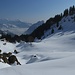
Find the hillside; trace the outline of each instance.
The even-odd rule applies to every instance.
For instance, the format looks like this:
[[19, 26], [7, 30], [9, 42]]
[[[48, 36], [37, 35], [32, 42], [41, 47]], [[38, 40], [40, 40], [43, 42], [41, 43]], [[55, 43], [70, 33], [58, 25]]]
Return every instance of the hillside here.
[[[12, 74], [17, 75], [32, 75], [34, 74], [39, 75], [37, 74], [42, 75], [40, 74], [45, 75], [47, 74], [48, 75], [52, 74], [51, 75], [59, 74], [58, 75], [62, 74], [61, 75], [65, 74], [64, 75], [68, 74], [69, 75], [74, 75], [75, 73], [74, 66], [75, 68], [75, 59], [74, 61], [75, 57], [75, 49], [74, 51], [75, 47], [74, 45], [75, 43], [75, 33], [72, 33], [70, 30], [69, 32], [65, 32], [62, 36], [61, 34], [63, 34], [59, 32], [55, 34], [52, 36], [48, 36], [47, 38], [40, 42], [36, 42], [32, 43], [32, 45], [29, 44], [24, 42], [14, 44], [6, 42], [8, 43], [5, 45], [2, 44], [4, 43], [0, 41], [0, 48], [1, 48], [3, 52], [13, 52], [14, 48], [15, 49], [21, 53], [16, 54], [12, 53], [15, 55], [16, 55], [21, 64], [21, 66], [15, 66], [14, 68], [14, 65], [8, 65], [3, 63], [5, 66], [0, 69], [0, 73], [3, 75], [11, 75], [9, 74], [14, 75]], [[1, 63], [0, 63], [1, 66], [3, 64]], [[8, 74], [7, 72], [8, 70]]]
[[30, 34], [37, 28], [45, 22], [43, 21], [38, 21], [38, 22], [29, 27], [27, 31], [24, 32], [24, 34]]
[[[59, 26], [57, 27], [57, 24], [55, 24], [53, 26], [51, 26], [51, 28], [49, 29], [44, 33], [44, 36], [42, 38], [48, 37], [47, 36], [51, 35], [51, 34], [55, 34], [55, 33], [60, 32], [62, 36], [65, 32], [70, 32], [71, 31], [72, 33], [75, 32], [75, 21], [74, 21], [74, 17], [75, 15], [72, 15], [72, 16], [67, 16], [62, 18], [61, 21], [59, 21]], [[52, 33], [52, 28], [54, 30], [53, 33]], [[61, 27], [61, 28], [60, 27]], [[59, 28], [60, 28], [60, 29]]]
[[[73, 6], [68, 9], [65, 9], [63, 13], [55, 15], [55, 16], [50, 18], [43, 24], [35, 29], [30, 35], [31, 36], [35, 37], [33, 38], [43, 39], [48, 36], [55, 33], [63, 31], [66, 32], [64, 31], [69, 31], [73, 29], [74, 30], [75, 16], [75, 7]], [[72, 26], [73, 26], [73, 27], [72, 28]], [[71, 28], [70, 29], [70, 27], [71, 27]], [[45, 35], [46, 35], [46, 36], [45, 37]]]
[[[71, 10], [71, 12], [66, 9], [64, 12], [65, 13], [61, 16], [59, 15], [55, 15], [55, 17], [48, 19], [45, 24], [39, 25], [36, 29], [34, 24], [31, 29], [32, 30], [34, 28], [33, 32], [31, 31], [32, 33], [28, 35], [24, 35], [18, 36], [16, 34], [15, 38], [10, 38], [7, 36], [8, 38], [3, 40], [2, 38], [0, 41], [0, 51], [3, 51], [1, 52], [0, 53], [1, 57], [0, 64], [0, 74], [3, 75], [51, 75], [75, 75], [75, 9]], [[6, 53], [10, 53], [10, 55], [6, 55], [7, 60], [6, 63], [3, 59], [3, 53]], [[16, 60], [13, 64], [12, 61], [13, 63], [12, 59], [10, 62], [9, 58], [14, 55], [16, 58]], [[9, 42], [9, 38], [11, 41], [14, 39], [16, 41], [14, 42], [13, 43]], [[15, 51], [16, 49], [16, 53]], [[19, 63], [21, 64], [18, 64]]]

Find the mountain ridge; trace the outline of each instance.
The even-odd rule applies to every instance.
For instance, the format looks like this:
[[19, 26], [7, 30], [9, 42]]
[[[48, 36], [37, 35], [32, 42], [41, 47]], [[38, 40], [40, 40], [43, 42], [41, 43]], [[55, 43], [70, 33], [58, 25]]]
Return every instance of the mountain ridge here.
[[31, 23], [23, 22], [17, 19], [16, 20], [12, 20], [4, 19], [0, 19], [0, 24], [13, 25], [17, 26], [18, 27], [24, 28], [25, 26], [25, 28], [31, 26], [32, 24]]
[[33, 31], [44, 23], [43, 19], [42, 21], [37, 21], [39, 22], [35, 23], [31, 26], [30, 26], [28, 30], [23, 33], [26, 34], [31, 34]]

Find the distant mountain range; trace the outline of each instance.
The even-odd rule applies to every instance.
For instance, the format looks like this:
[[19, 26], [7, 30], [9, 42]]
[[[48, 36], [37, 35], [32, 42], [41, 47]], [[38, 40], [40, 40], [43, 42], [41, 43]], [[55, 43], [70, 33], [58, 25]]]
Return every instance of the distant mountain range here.
[[0, 19], [0, 29], [2, 32], [0, 33], [4, 32], [2, 33], [11, 34], [15, 34], [13, 35], [17, 34], [15, 35], [20, 35], [26, 31], [32, 24], [30, 23], [23, 22], [19, 20], [12, 20], [4, 19]]
[[3, 32], [5, 34], [11, 34], [12, 36], [12, 34], [16, 35], [14, 34], [18, 35], [25, 34], [29, 34], [35, 30], [36, 28], [44, 23], [44, 21], [38, 21], [38, 22], [34, 24], [23, 22], [19, 20], [12, 20], [4, 19], [0, 19], [0, 26], [1, 34]]
[[0, 19], [0, 26], [2, 23], [3, 26], [10, 27], [18, 27], [23, 28], [27, 28], [33, 24], [29, 23], [23, 22], [19, 20], [12, 20], [4, 19]]

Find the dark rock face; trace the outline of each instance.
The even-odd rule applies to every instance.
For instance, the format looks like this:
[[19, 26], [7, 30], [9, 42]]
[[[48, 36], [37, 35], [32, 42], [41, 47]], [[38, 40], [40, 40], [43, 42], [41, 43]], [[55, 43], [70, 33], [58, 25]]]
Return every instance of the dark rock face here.
[[4, 56], [3, 55], [2, 59], [4, 62], [5, 63], [9, 63], [8, 59]]
[[16, 54], [20, 53], [16, 50], [14, 50], [14, 53]]
[[17, 62], [17, 65], [21, 65], [19, 61], [17, 59], [15, 55], [12, 55], [8, 58], [9, 64], [13, 64], [13, 63]]
[[6, 57], [9, 57], [13, 54], [11, 52], [7, 53], [4, 52], [2, 55]]
[[16, 56], [13, 55], [8, 58], [9, 64], [13, 64], [16, 60]]
[[[17, 65], [21, 65], [17, 58], [15, 55], [12, 55], [12, 53], [11, 52], [6, 53], [6, 52], [3, 53], [2, 54], [0, 53], [0, 62], [2, 62], [3, 61], [3, 62], [11, 65], [14, 64], [16, 61]], [[1, 52], [1, 51], [0, 51]], [[1, 60], [2, 59], [2, 60]]]

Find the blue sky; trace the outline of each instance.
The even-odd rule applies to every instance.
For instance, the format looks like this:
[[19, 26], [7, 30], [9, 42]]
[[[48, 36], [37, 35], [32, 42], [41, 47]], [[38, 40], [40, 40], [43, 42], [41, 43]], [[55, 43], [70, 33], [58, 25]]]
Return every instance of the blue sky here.
[[75, 4], [75, 0], [0, 0], [0, 18], [16, 19], [21, 19], [19, 20], [32, 23], [34, 23], [40, 20], [45, 20], [45, 21], [51, 17], [53, 17], [55, 15], [60, 13], [64, 11], [64, 9], [68, 8], [73, 5]]

